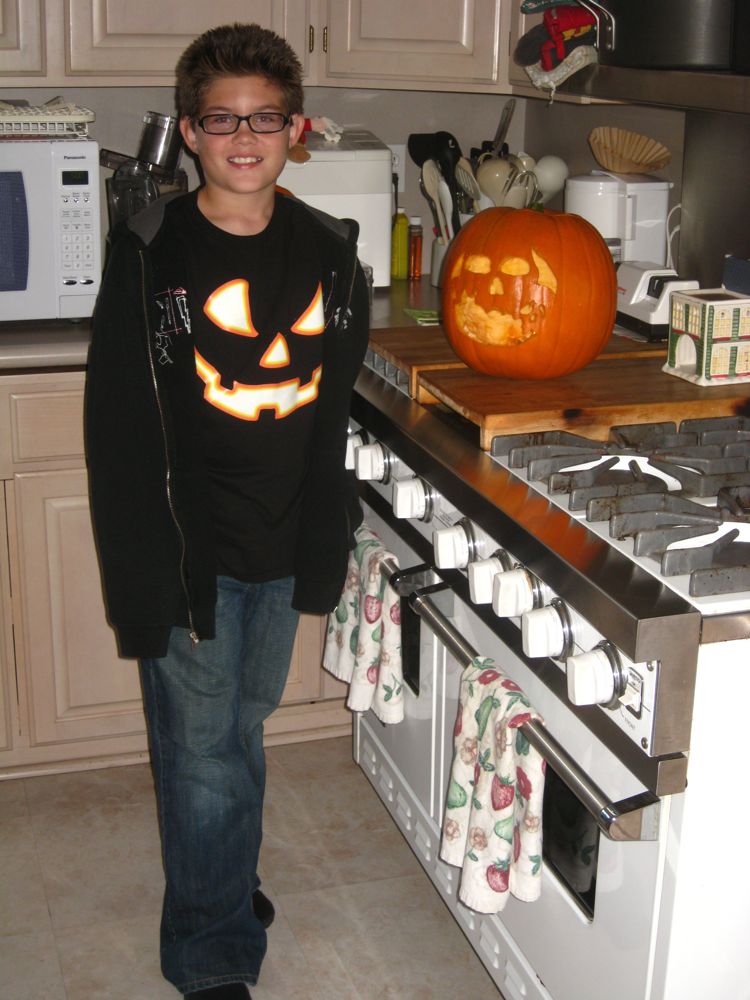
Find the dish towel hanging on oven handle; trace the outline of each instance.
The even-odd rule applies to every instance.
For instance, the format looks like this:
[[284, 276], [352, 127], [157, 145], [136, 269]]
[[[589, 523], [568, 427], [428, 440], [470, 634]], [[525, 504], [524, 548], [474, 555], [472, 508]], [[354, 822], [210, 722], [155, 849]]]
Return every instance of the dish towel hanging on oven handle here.
[[364, 712], [371, 708], [383, 723], [392, 724], [402, 721], [404, 714], [404, 703], [401, 649], [400, 599], [380, 571], [381, 562], [386, 555], [395, 560], [367, 524], [363, 523], [355, 532], [355, 545], [350, 554], [346, 583], [337, 608], [328, 617], [323, 663], [324, 667], [337, 678], [349, 683], [347, 706], [354, 711]]
[[462, 674], [457, 716], [454, 731], [454, 748], [440, 852], [441, 860], [462, 869], [458, 899], [480, 913], [497, 913], [505, 907], [509, 893], [524, 901], [534, 901], [540, 896], [542, 859], [542, 809], [545, 763], [538, 751], [528, 742], [520, 728], [527, 721], [540, 719], [519, 687], [502, 673], [490, 658], [477, 658]]

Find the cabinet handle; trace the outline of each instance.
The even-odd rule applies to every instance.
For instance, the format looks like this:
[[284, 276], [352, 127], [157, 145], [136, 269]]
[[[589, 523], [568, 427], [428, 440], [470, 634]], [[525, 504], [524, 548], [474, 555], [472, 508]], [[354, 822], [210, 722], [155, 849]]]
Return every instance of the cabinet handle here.
[[323, 52], [327, 54], [328, 48], [328, 28], [326, 25], [323, 29]]
[[308, 27], [308, 50], [310, 54], [314, 51], [315, 37], [315, 28], [311, 23]]

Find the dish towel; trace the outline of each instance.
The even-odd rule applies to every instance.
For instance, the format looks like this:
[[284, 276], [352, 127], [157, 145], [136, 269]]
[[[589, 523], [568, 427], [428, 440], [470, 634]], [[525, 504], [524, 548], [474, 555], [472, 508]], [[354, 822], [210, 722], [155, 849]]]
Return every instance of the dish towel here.
[[364, 712], [371, 708], [383, 723], [392, 724], [400, 722], [404, 715], [404, 701], [401, 650], [400, 599], [380, 571], [381, 562], [386, 555], [395, 560], [368, 526], [364, 522], [355, 532], [355, 546], [350, 554], [346, 583], [337, 608], [328, 617], [323, 666], [337, 678], [349, 683], [347, 706], [354, 711]]
[[447, 863], [462, 868], [459, 900], [480, 913], [497, 913], [505, 907], [509, 893], [524, 901], [533, 901], [540, 896], [542, 857], [542, 808], [545, 762], [519, 728], [530, 720], [540, 720], [519, 687], [499, 670], [490, 658], [477, 658], [462, 674], [457, 716], [454, 731], [454, 750], [439, 857]]

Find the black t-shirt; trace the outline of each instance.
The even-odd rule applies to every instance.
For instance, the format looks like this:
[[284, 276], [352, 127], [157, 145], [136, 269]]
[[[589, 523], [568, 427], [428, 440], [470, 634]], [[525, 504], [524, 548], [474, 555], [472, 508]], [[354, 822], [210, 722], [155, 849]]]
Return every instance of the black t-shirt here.
[[183, 218], [191, 330], [195, 346], [197, 386], [202, 395], [202, 433], [217, 543], [217, 572], [251, 583], [292, 575], [304, 483], [310, 460], [309, 445], [322, 366], [323, 310], [319, 254], [303, 209], [286, 199], [277, 197], [273, 217], [263, 233], [246, 237], [235, 236], [216, 228], [201, 214], [193, 198]]

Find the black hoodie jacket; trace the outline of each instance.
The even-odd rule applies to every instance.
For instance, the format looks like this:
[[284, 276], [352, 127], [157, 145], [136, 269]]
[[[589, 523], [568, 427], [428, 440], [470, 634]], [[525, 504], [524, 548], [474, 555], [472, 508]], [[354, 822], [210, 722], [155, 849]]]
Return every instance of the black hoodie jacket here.
[[[94, 315], [86, 391], [85, 423], [92, 510], [109, 619], [115, 629], [122, 656], [157, 657], [165, 655], [172, 626], [188, 627], [195, 640], [213, 638], [216, 583], [211, 514], [199, 435], [199, 404], [192, 337], [180, 335], [170, 344], [169, 363], [164, 363], [153, 284], [154, 263], [158, 258], [160, 275], [167, 274], [177, 250], [165, 236], [164, 218], [179, 209], [180, 198], [160, 200], [116, 230]], [[351, 475], [344, 468], [350, 395], [368, 343], [368, 306], [365, 279], [356, 257], [357, 223], [347, 220], [340, 221], [297, 203], [309, 216], [310, 230], [321, 251], [326, 329], [323, 335], [323, 362], [295, 562], [294, 607], [303, 612], [326, 613], [335, 607], [344, 583], [352, 534], [363, 518]]]

